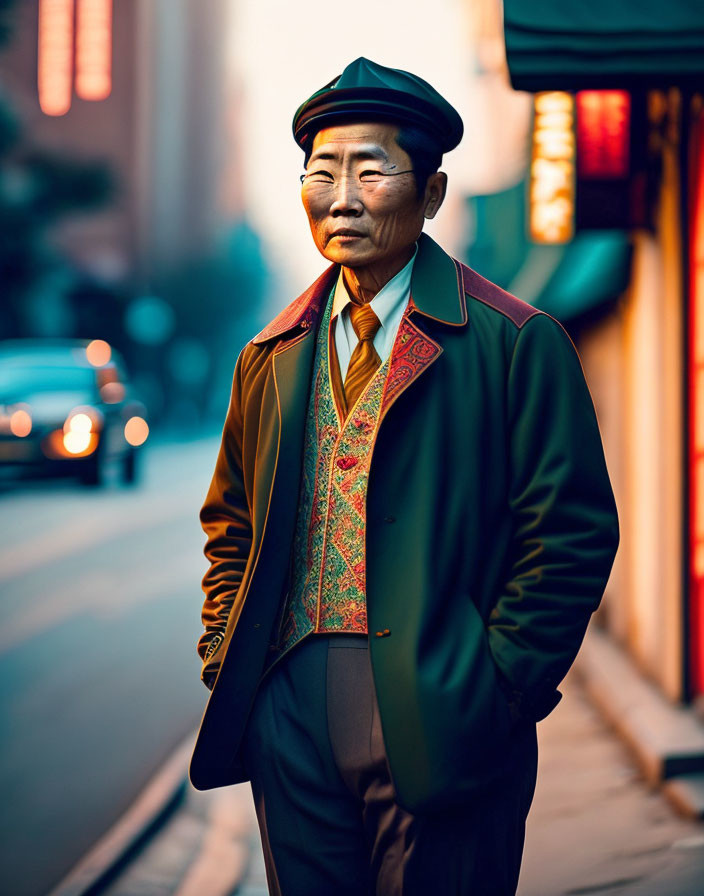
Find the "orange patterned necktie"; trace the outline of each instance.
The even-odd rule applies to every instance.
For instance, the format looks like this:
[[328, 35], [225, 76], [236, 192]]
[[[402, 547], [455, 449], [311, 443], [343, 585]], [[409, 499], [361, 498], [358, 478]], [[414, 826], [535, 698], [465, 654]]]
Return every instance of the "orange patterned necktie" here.
[[358, 304], [353, 301], [350, 305], [350, 316], [353, 328], [359, 340], [351, 355], [344, 382], [344, 389], [347, 407], [351, 409], [374, 373], [381, 364], [381, 359], [373, 344], [374, 337], [380, 326], [380, 321], [372, 308], [367, 304]]

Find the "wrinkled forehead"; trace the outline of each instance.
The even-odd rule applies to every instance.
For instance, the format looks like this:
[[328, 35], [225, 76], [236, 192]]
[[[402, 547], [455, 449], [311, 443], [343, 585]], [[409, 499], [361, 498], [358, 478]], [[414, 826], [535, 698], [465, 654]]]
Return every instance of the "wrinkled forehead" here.
[[332, 126], [321, 129], [315, 134], [311, 148], [310, 162], [322, 159], [330, 160], [357, 159], [377, 160], [382, 162], [401, 160], [405, 154], [396, 142], [396, 138], [399, 128], [398, 124], [389, 122], [359, 122]]

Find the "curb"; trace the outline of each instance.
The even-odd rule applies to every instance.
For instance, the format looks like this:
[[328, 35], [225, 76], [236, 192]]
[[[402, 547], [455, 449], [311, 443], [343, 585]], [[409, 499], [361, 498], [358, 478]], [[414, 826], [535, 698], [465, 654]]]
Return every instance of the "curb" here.
[[671, 803], [681, 814], [694, 819], [704, 819], [704, 773], [693, 773], [668, 780], [663, 783], [663, 791]]
[[655, 686], [645, 679], [624, 651], [604, 631], [592, 626], [588, 631], [575, 663], [575, 670], [581, 679], [592, 702], [631, 750], [647, 782], [654, 787], [661, 787], [664, 794], [681, 814], [694, 818], [704, 818], [704, 726], [695, 712], [688, 708], [668, 701]]
[[188, 780], [187, 769], [196, 734], [192, 732], [181, 743], [147, 784], [133, 804], [124, 814], [74, 867], [62, 881], [50, 892], [48, 896], [96, 896], [118, 873], [179, 805], [184, 797]]

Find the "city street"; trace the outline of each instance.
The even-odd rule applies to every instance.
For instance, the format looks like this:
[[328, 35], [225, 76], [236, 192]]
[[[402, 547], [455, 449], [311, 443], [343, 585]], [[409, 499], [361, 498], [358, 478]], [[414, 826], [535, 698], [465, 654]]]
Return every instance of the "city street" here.
[[106, 489], [89, 490], [70, 480], [6, 485], [0, 493], [2, 536], [0, 554], [0, 708], [3, 735], [0, 750], [2, 892], [18, 896], [46, 893], [119, 817], [178, 742], [197, 725], [208, 694], [200, 682], [195, 643], [200, 632], [201, 580], [205, 567], [198, 513], [212, 472], [218, 438], [186, 443], [146, 443], [142, 483], [133, 489], [112, 482]]

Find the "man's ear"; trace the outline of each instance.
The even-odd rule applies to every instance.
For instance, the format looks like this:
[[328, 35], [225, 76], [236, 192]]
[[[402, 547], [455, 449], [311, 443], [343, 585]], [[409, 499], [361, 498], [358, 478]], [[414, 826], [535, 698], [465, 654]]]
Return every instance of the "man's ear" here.
[[429, 219], [434, 218], [445, 198], [447, 186], [447, 175], [443, 172], [439, 171], [430, 175], [427, 182], [424, 198], [424, 218]]

